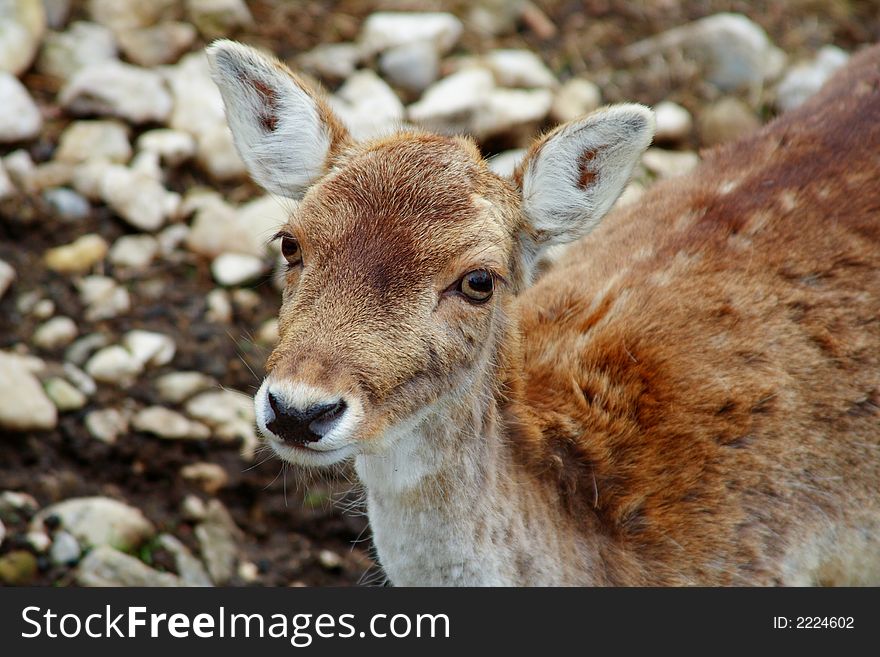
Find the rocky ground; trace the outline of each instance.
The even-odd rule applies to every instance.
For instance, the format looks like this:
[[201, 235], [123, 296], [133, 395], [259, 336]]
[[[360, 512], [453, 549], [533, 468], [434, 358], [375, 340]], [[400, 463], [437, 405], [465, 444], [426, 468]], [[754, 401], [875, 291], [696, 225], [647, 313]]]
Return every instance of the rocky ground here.
[[684, 174], [699, 163], [699, 150], [735, 138], [803, 101], [860, 46], [880, 39], [880, 3], [837, 0], [744, 2], [583, 0], [446, 2], [226, 0], [0, 0], [0, 584], [313, 585], [381, 582], [356, 492], [344, 477], [308, 480], [303, 472], [286, 471], [258, 445], [250, 399], [277, 334], [278, 291], [273, 276], [279, 253], [268, 241], [292, 204], [266, 195], [249, 182], [231, 143], [218, 93], [209, 78], [202, 47], [212, 39], [227, 35], [266, 48], [323, 83], [332, 94], [331, 103], [357, 137], [368, 138], [404, 123], [475, 136], [499, 173], [509, 172], [534, 133], [610, 102], [636, 99], [657, 109], [658, 137], [620, 203], [630, 202], [657, 178]]

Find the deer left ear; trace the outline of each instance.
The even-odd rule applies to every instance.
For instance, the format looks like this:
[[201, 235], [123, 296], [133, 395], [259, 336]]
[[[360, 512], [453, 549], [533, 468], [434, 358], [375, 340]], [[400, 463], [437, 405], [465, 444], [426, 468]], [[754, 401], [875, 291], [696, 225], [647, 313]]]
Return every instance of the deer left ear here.
[[282, 63], [250, 47], [227, 40], [219, 40], [206, 49], [213, 76], [223, 98], [228, 121], [237, 148], [253, 179], [269, 192], [298, 199], [328, 168], [334, 156], [345, 147], [349, 140], [349, 135], [320, 93], [294, 74]]
[[624, 104], [604, 108], [582, 118], [560, 126], [535, 142], [513, 175], [522, 192], [523, 209], [530, 223], [532, 236], [539, 248], [573, 241], [591, 232], [610, 209], [623, 190], [641, 156], [652, 140], [654, 131], [654, 113], [646, 107], [634, 104]]

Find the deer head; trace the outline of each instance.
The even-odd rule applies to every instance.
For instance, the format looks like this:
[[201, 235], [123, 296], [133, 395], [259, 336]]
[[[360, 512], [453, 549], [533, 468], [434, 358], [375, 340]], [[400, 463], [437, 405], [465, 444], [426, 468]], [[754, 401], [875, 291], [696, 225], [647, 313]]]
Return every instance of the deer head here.
[[250, 48], [223, 40], [208, 49], [214, 77], [222, 93], [235, 143], [253, 178], [270, 192], [299, 200], [292, 217], [277, 235], [288, 266], [279, 323], [280, 341], [267, 363], [267, 375], [255, 397], [258, 425], [280, 457], [307, 465], [328, 465], [359, 453], [380, 454], [394, 449], [396, 438], [448, 399], [470, 394], [476, 383], [494, 379], [494, 360], [509, 333], [516, 295], [529, 285], [533, 264], [543, 248], [579, 239], [595, 228], [620, 194], [653, 134], [653, 117], [649, 109], [636, 105], [611, 106], [559, 127], [535, 142], [511, 181], [492, 174], [472, 140], [411, 131], [356, 144], [320, 94], [279, 62]]

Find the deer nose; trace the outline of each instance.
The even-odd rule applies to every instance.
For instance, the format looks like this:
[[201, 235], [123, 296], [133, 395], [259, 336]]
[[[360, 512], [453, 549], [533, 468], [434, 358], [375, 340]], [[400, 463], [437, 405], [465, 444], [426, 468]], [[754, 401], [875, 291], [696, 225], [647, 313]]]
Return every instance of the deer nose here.
[[295, 408], [285, 404], [269, 391], [267, 397], [275, 418], [266, 423], [266, 428], [285, 442], [300, 445], [304, 445], [318, 441], [330, 432], [347, 410], [347, 403], [342, 399], [330, 402], [321, 402], [304, 409]]

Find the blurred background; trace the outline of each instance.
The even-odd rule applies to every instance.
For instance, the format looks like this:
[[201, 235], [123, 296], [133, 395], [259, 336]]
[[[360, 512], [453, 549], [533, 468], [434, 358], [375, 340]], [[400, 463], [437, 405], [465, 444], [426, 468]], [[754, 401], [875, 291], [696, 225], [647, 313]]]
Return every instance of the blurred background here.
[[699, 163], [701, 150], [744, 135], [806, 99], [861, 46], [880, 40], [880, 1], [833, 0], [726, 2], [718, 0], [480, 0], [475, 2], [219, 0], [0, 0], [0, 585], [270, 585], [381, 584], [384, 577], [372, 558], [369, 531], [347, 473], [311, 479], [285, 467], [258, 445], [250, 397], [260, 382], [265, 358], [276, 341], [279, 294], [273, 275], [279, 256], [269, 240], [294, 203], [268, 196], [249, 181], [231, 142], [218, 94], [208, 74], [202, 48], [218, 36], [234, 38], [270, 51], [327, 88], [334, 108], [357, 137], [366, 139], [407, 123], [438, 132], [472, 134], [498, 173], [509, 174], [529, 141], [542, 130], [611, 102], [636, 101], [655, 106], [658, 136], [619, 203], [633, 202], [656, 179], [685, 174]]

